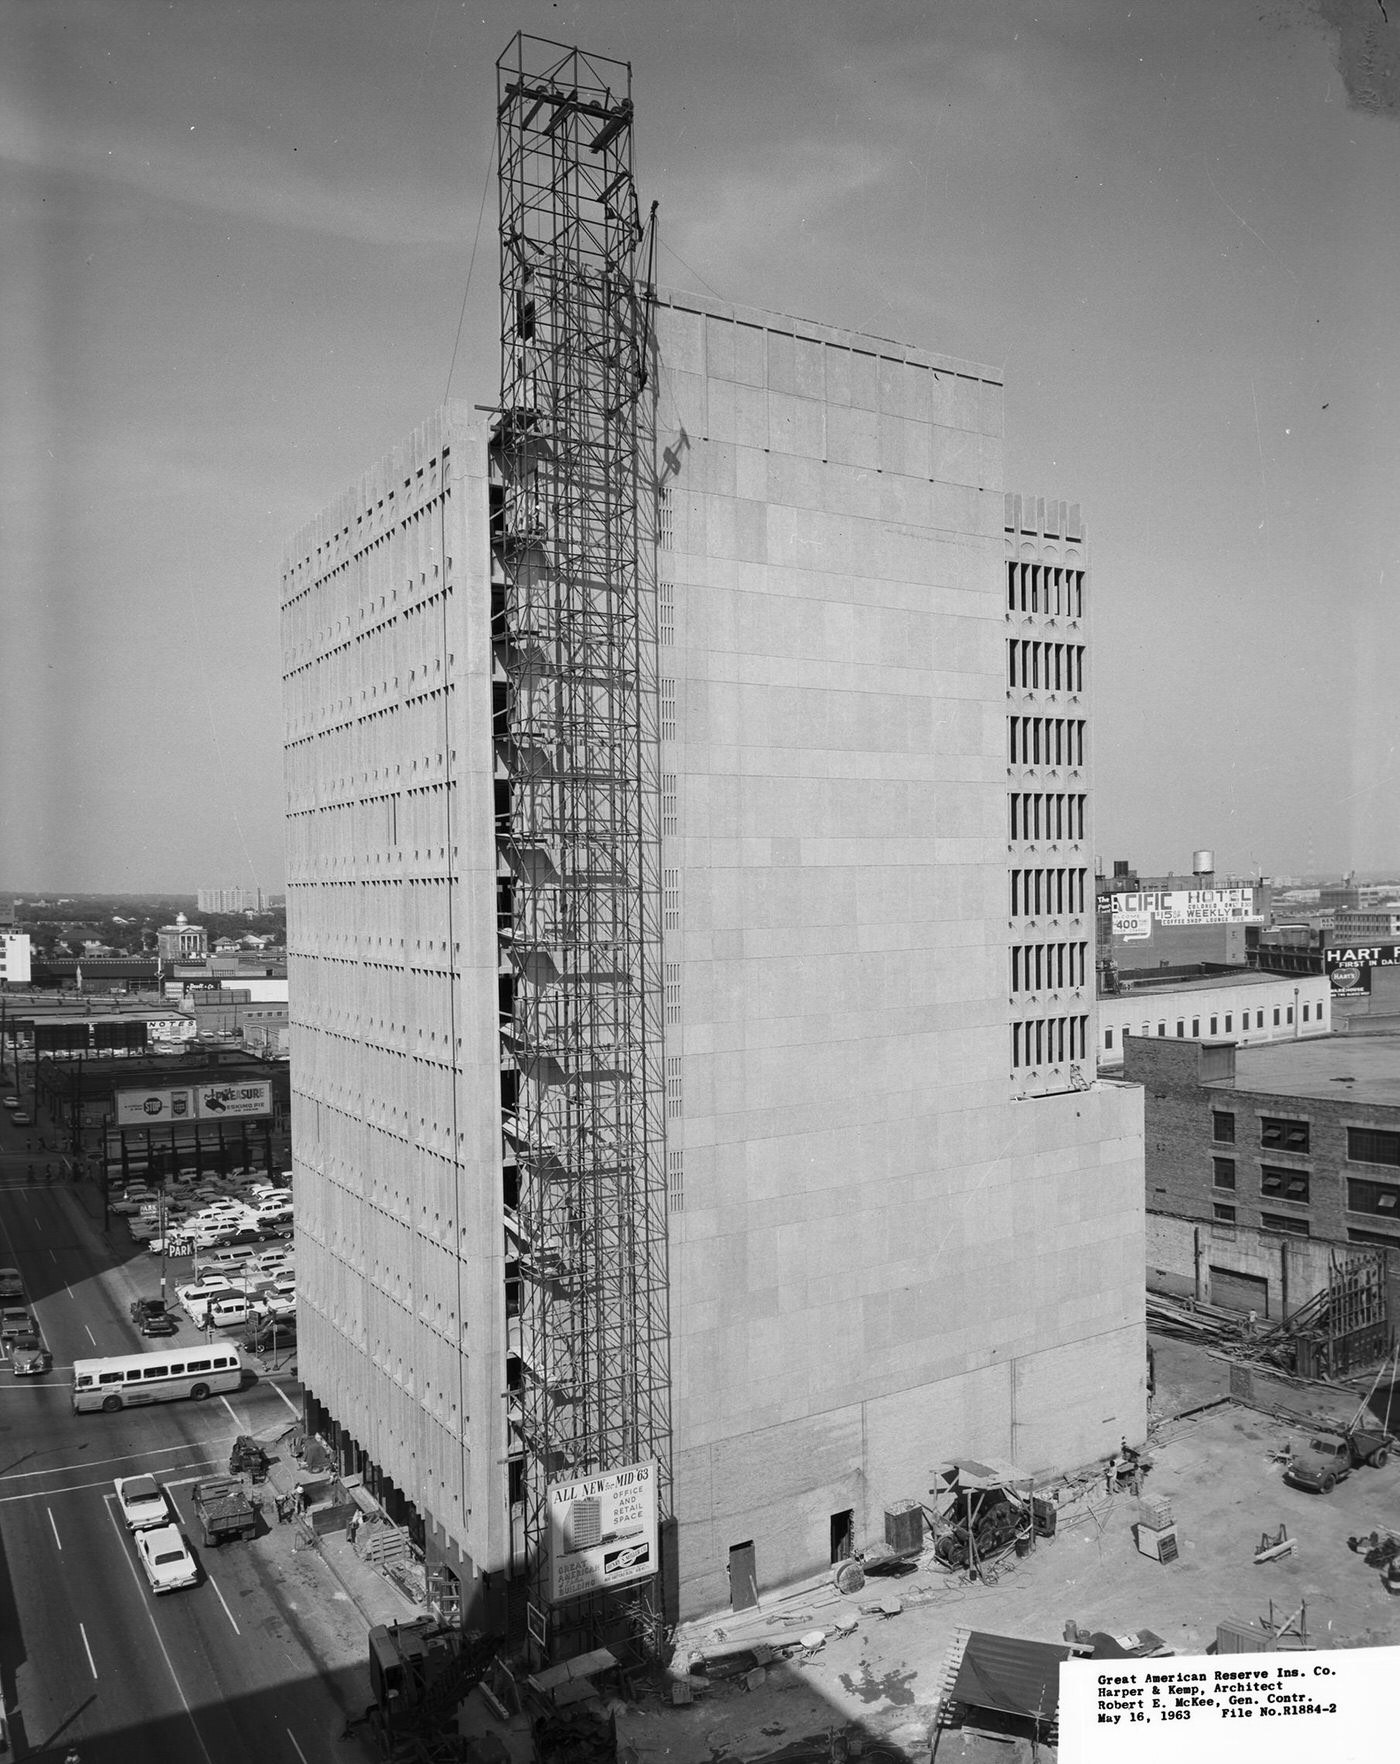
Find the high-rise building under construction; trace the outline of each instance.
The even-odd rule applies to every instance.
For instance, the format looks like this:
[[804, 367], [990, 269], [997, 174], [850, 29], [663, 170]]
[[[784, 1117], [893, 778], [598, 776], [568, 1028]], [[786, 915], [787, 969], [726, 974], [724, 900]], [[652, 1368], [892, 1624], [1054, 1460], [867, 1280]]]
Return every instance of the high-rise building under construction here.
[[[1137, 1092], [1095, 1080], [1087, 553], [1077, 508], [1003, 493], [1000, 375], [923, 350], [651, 288], [630, 174], [631, 100], [619, 65], [519, 40], [502, 64], [502, 379], [489, 416], [448, 405], [292, 540], [283, 576], [291, 1003], [301, 1368], [311, 1418], [421, 1541], [440, 1604], [494, 1618], [514, 1590], [546, 1648], [609, 1583], [687, 1616], [821, 1566], [959, 1455], [1043, 1470], [1087, 1461], [1142, 1433], [1144, 1415], [1142, 1122]], [[650, 1476], [662, 1527], [619, 1526], [616, 1481]]]

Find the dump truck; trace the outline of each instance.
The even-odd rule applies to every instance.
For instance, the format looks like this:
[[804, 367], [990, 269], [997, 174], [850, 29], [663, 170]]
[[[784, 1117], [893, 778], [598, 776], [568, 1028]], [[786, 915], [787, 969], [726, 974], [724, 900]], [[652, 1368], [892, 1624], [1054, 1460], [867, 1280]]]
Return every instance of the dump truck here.
[[203, 1540], [206, 1546], [217, 1546], [232, 1538], [252, 1539], [256, 1533], [258, 1509], [250, 1498], [241, 1480], [235, 1477], [215, 1477], [196, 1482], [192, 1495], [194, 1510], [203, 1530]]
[[1285, 1472], [1286, 1480], [1298, 1486], [1313, 1488], [1326, 1495], [1355, 1468], [1364, 1464], [1380, 1469], [1387, 1463], [1390, 1449], [1398, 1442], [1383, 1429], [1352, 1424], [1335, 1435], [1321, 1434], [1311, 1440], [1308, 1446], [1293, 1455]]

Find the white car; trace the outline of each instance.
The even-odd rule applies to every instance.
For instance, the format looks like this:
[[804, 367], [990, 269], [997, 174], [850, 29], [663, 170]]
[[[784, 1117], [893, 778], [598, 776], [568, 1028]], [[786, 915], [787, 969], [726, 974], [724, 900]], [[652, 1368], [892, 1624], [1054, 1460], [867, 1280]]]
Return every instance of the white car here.
[[176, 1289], [176, 1296], [179, 1302], [188, 1311], [192, 1306], [199, 1310], [210, 1301], [236, 1290], [232, 1281], [222, 1276], [208, 1275], [197, 1282], [184, 1285]]
[[178, 1526], [172, 1523], [139, 1531], [135, 1537], [138, 1558], [154, 1592], [158, 1594], [195, 1585], [198, 1577], [196, 1566]]
[[170, 1518], [166, 1497], [163, 1490], [150, 1475], [140, 1475], [135, 1477], [117, 1478], [114, 1484], [119, 1510], [128, 1530], [137, 1531], [150, 1527], [167, 1525]]

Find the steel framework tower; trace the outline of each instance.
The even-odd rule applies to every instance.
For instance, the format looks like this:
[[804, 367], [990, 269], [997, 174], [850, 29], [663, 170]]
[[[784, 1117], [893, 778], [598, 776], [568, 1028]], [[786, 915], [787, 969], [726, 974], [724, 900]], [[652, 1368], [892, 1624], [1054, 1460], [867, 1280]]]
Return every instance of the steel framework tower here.
[[521, 1369], [511, 1418], [524, 1461], [514, 1480], [524, 1508], [524, 1563], [533, 1579], [532, 1633], [546, 1646], [547, 1483], [655, 1458], [664, 1512], [669, 1512], [669, 1335], [661, 1035], [654, 498], [646, 366], [653, 290], [639, 271], [644, 234], [632, 180], [630, 67], [520, 34], [498, 63], [501, 266], [501, 404], [492, 444], [493, 636], [496, 653], [497, 830], [501, 864], [503, 1107], [516, 1160]]

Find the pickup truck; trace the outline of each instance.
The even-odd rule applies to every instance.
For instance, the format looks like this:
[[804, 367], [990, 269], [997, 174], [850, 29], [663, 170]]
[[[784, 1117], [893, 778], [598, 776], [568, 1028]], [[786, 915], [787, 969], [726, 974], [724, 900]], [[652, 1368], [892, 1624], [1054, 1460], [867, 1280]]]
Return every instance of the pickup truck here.
[[257, 1532], [257, 1509], [240, 1479], [233, 1477], [215, 1477], [196, 1482], [191, 1493], [194, 1510], [202, 1528], [204, 1544], [208, 1547], [216, 1546], [231, 1538], [252, 1539]]
[[1364, 1463], [1376, 1468], [1382, 1468], [1388, 1460], [1390, 1448], [1398, 1442], [1382, 1429], [1353, 1425], [1333, 1436], [1314, 1437], [1307, 1448], [1295, 1453], [1285, 1472], [1285, 1479], [1300, 1487], [1313, 1488], [1326, 1495], [1356, 1467]]

